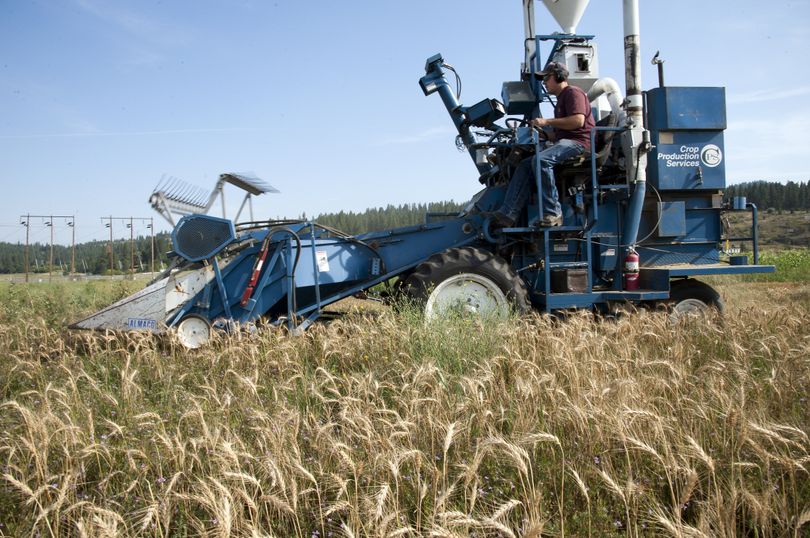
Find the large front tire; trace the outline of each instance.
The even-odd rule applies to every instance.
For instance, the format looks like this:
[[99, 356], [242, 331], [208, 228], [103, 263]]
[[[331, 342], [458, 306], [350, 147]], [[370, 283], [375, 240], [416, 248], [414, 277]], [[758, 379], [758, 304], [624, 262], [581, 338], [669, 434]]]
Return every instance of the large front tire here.
[[451, 249], [434, 255], [418, 266], [405, 282], [405, 292], [424, 308], [425, 317], [430, 320], [454, 315], [501, 318], [507, 317], [511, 311], [522, 314], [530, 309], [528, 290], [524, 282], [505, 260], [485, 250], [469, 247]]

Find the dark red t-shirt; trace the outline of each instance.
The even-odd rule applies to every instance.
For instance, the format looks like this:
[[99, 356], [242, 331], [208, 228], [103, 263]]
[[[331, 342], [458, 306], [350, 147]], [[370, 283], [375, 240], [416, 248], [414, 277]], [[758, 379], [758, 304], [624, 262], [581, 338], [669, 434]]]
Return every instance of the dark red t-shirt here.
[[574, 130], [565, 130], [554, 128], [557, 140], [564, 139], [568, 139], [582, 144], [587, 152], [590, 148], [590, 133], [594, 126], [594, 121], [589, 101], [585, 92], [581, 89], [569, 84], [560, 94], [557, 98], [557, 102], [554, 113], [555, 118], [560, 118], [570, 116], [576, 114], [583, 114], [585, 118], [584, 126]]

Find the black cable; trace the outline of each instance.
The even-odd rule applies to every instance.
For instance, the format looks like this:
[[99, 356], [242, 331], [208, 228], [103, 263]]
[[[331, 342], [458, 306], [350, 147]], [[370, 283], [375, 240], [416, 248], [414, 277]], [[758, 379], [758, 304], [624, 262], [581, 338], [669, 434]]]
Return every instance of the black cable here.
[[[276, 231], [288, 231], [296, 237], [299, 249], [298, 255], [300, 256], [301, 243], [300, 238], [287, 226], [291, 224], [303, 224], [307, 221], [299, 220], [279, 220], [277, 221], [257, 221], [241, 223], [238, 228], [239, 231], [245, 231], [265, 228], [271, 225], [270, 230], [276, 229]], [[380, 261], [381, 273], [384, 274], [387, 272], [384, 260], [375, 249], [363, 241], [343, 231], [316, 222], [312, 222], [314, 226], [345, 240], [358, 244], [370, 250]]]
[[166, 269], [158, 274], [151, 280], [147, 284], [147, 286], [151, 285], [169, 276], [174, 269], [181, 265], [181, 262], [186, 261], [183, 257], [178, 256], [173, 258]]
[[245, 231], [270, 227], [277, 226], [288, 226], [294, 224], [300, 224], [306, 222], [306, 221], [298, 219], [282, 219], [278, 220], [252, 221], [237, 224], [234, 228], [238, 231]]
[[380, 268], [381, 274], [385, 274], [387, 272], [384, 260], [376, 250], [368, 244], [361, 240], [340, 230], [316, 223], [313, 223], [314, 226], [322, 229], [328, 232], [336, 234], [338, 237], [362, 246], [370, 250], [380, 261]]
[[[642, 239], [637, 241], [637, 245], [642, 243], [648, 239], [653, 235], [660, 225], [661, 219], [661, 212], [659, 209], [658, 215], [658, 219], [655, 225], [649, 234]], [[655, 187], [648, 183], [647, 183], [655, 192], [659, 202], [659, 204], [662, 204], [662, 200], [659, 192]], [[622, 245], [625, 246], [630, 246], [628, 245]]]
[[461, 83], [461, 79], [454, 67], [444, 62], [441, 66], [451, 71], [455, 76], [457, 85], [456, 98], [460, 102], [461, 90], [462, 86]]
[[[627, 244], [617, 244], [617, 248], [621, 248], [639, 245], [651, 237], [656, 231], [659, 228], [661, 220], [661, 214], [659, 210], [658, 218], [655, 224], [649, 234], [642, 239], [636, 241], [635, 245]], [[652, 188], [656, 195], [660, 204], [662, 201], [660, 194], [657, 189], [647, 182], [644, 182]], [[638, 167], [635, 172], [638, 173]]]
[[277, 226], [268, 229], [268, 235], [273, 236], [271, 235], [280, 232], [286, 232], [290, 234], [295, 240], [297, 245], [297, 249], [296, 256], [294, 260], [292, 270], [294, 275], [295, 270], [297, 267], [301, 252], [301, 241], [299, 236], [292, 229], [287, 226]]
[[290, 234], [295, 240], [297, 245], [296, 254], [293, 264], [291, 274], [292, 284], [291, 288], [292, 300], [292, 313], [293, 317], [297, 311], [297, 289], [295, 283], [295, 273], [300, 257], [302, 248], [300, 238], [295, 231], [285, 225], [277, 226], [268, 229], [268, 236], [280, 232], [285, 232]]

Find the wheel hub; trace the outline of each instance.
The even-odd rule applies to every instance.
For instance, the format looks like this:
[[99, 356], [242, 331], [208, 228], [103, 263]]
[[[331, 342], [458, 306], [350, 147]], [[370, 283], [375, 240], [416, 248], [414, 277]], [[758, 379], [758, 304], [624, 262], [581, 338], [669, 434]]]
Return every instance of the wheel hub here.
[[196, 315], [190, 315], [183, 319], [177, 326], [177, 335], [178, 339], [183, 346], [189, 349], [196, 349], [207, 343], [210, 339], [211, 335], [211, 326], [207, 319]]
[[499, 318], [507, 316], [509, 309], [509, 303], [504, 293], [494, 282], [483, 276], [471, 273], [463, 273], [453, 276], [441, 282], [429, 296], [425, 308], [427, 319], [434, 319], [451, 315], [457, 313], [466, 316], [493, 317]]
[[674, 322], [687, 317], [706, 315], [709, 311], [709, 305], [699, 299], [691, 298], [680, 300], [673, 308], [669, 318]]

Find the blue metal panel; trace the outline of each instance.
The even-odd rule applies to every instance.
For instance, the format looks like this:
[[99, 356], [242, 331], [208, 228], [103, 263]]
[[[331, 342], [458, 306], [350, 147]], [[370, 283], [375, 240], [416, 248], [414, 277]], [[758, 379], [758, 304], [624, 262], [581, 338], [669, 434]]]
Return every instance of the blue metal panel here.
[[588, 308], [600, 303], [604, 303], [610, 300], [644, 301], [651, 300], [663, 300], [669, 297], [669, 290], [637, 290], [631, 291], [615, 290], [590, 293], [574, 293], [538, 294], [536, 297], [539, 302], [545, 306], [546, 310], [564, 309], [571, 308]]
[[649, 245], [643, 244], [636, 247], [640, 258], [641, 268], [652, 268], [663, 265], [682, 264], [691, 264], [700, 265], [715, 264], [721, 259], [716, 243], [682, 243]]
[[706, 266], [689, 266], [661, 267], [645, 270], [652, 272], [660, 272], [666, 275], [667, 278], [688, 276], [707, 275], [736, 274], [734, 275], [746, 274], [769, 273], [775, 272], [775, 266], [757, 265], [746, 265], [734, 266], [727, 264], [716, 264]]
[[725, 176], [724, 139], [722, 131], [705, 130], [701, 131], [651, 132], [651, 138], [654, 148], [648, 159], [648, 181], [659, 190], [716, 190], [725, 188], [726, 183]]
[[599, 294], [591, 293], [554, 293], [550, 294], [540, 294], [536, 296], [540, 303], [544, 305], [546, 311], [557, 309], [578, 308], [588, 308], [592, 307], [594, 303], [598, 301]]
[[357, 236], [358, 239], [369, 245], [376, 250], [383, 261], [387, 271], [391, 271], [397, 268], [411, 267], [425, 260], [433, 254], [450, 248], [469, 244], [477, 240], [480, 232], [481, 216], [476, 219], [458, 218], [430, 224], [407, 227]]
[[627, 291], [621, 290], [619, 291], [607, 291], [600, 294], [599, 301], [616, 300], [639, 301], [658, 300], [669, 299], [669, 291], [657, 290], [653, 291], [645, 290], [639, 290]]
[[366, 247], [340, 239], [314, 240], [315, 250], [313, 257], [311, 241], [302, 241], [300, 256], [295, 271], [296, 285], [300, 287], [314, 286], [316, 282], [323, 285], [370, 278], [371, 260], [377, 257], [375, 252]]
[[[664, 205], [678, 208], [662, 214], [659, 222], [659, 212], [652, 209], [643, 213], [641, 228], [641, 236], [648, 238], [639, 244], [638, 250], [642, 267], [681, 263], [707, 264], [716, 263], [720, 258], [718, 247], [722, 233], [722, 226], [720, 220], [720, 208], [711, 207], [712, 197], [691, 197], [680, 200], [664, 200]], [[680, 207], [683, 207], [685, 217], [681, 224]], [[678, 235], [664, 235], [664, 233], [678, 233]]]
[[659, 202], [658, 206], [659, 218], [658, 235], [662, 237], [682, 236], [686, 235], [686, 214], [685, 203], [681, 201], [673, 202]]
[[648, 125], [651, 130], [722, 130], [727, 127], [725, 97], [725, 88], [719, 87], [669, 87], [655, 88], [647, 91], [647, 117]]

